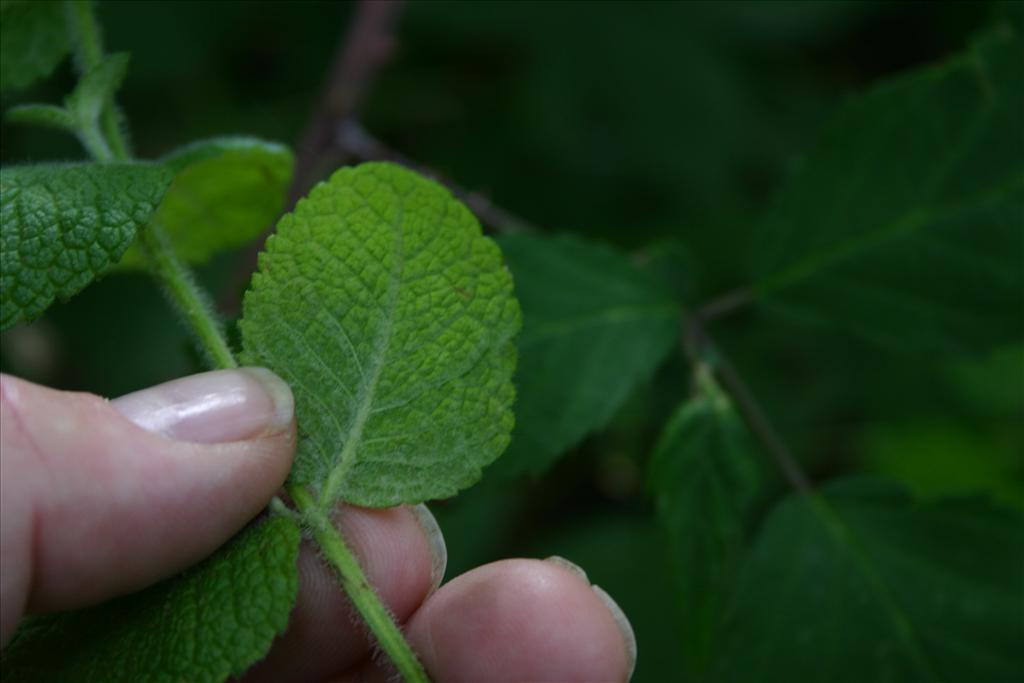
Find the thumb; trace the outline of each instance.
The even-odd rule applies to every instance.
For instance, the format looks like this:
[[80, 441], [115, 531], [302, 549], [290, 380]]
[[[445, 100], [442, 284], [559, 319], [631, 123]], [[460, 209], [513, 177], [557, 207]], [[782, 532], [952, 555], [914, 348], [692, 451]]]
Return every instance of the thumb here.
[[6, 643], [21, 616], [28, 611], [50, 611], [83, 606], [138, 589], [177, 572], [205, 557], [260, 512], [283, 482], [291, 466], [295, 444], [292, 394], [285, 383], [266, 369], [250, 368], [211, 372], [180, 379], [110, 401], [91, 394], [56, 391], [9, 376], [0, 376], [0, 623], [2, 642]]

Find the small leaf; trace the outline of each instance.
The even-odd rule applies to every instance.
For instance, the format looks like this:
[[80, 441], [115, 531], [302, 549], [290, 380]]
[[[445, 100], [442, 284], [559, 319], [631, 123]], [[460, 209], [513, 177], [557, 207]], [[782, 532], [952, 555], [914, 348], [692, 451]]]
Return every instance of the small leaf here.
[[118, 90], [126, 74], [130, 56], [126, 53], [116, 53], [108, 56], [82, 76], [74, 90], [65, 100], [66, 109], [73, 114], [82, 126], [95, 125], [104, 107]]
[[141, 163], [67, 165], [51, 164], [0, 169], [0, 330], [38, 316], [57, 298], [68, 299], [119, 260], [140, 227], [146, 224], [170, 182], [172, 176], [163, 166]]
[[49, 75], [70, 50], [70, 43], [65, 26], [64, 4], [57, 2], [41, 2], [37, 0], [3, 0], [0, 4], [0, 91], [25, 88], [38, 79]]
[[[253, 138], [227, 137], [193, 143], [163, 158], [162, 163], [175, 171], [176, 175], [155, 216], [167, 233], [179, 256], [188, 262], [202, 263], [218, 252], [233, 249], [251, 242], [270, 226], [283, 208], [293, 168], [293, 156], [287, 147]], [[118, 266], [138, 269], [146, 264], [145, 257], [138, 245], [133, 245]]]
[[296, 565], [300, 536], [296, 523], [284, 517], [271, 517], [247, 529], [211, 557], [181, 575], [130, 595], [84, 610], [28, 619], [4, 652], [2, 663], [5, 681], [135, 683], [141, 681], [187, 681], [191, 683], [218, 683], [231, 676], [239, 676], [267, 653], [274, 637], [284, 631], [297, 594], [298, 578]]
[[388, 506], [450, 496], [478, 480], [481, 468], [496, 459], [507, 445], [513, 422], [511, 407], [514, 395], [511, 379], [516, 357], [512, 339], [520, 327], [519, 309], [497, 244], [483, 236], [474, 216], [440, 185], [392, 164], [372, 163], [338, 171], [281, 220], [259, 261], [260, 267], [245, 297], [241, 324], [245, 362], [267, 366], [285, 379], [293, 389], [301, 438], [291, 478], [319, 490], [322, 505], [341, 500], [365, 506]]
[[509, 452], [497, 467], [505, 473], [542, 472], [566, 450], [609, 421], [639, 383], [648, 378], [670, 350], [678, 335], [678, 310], [673, 301], [619, 253], [610, 248], [567, 235], [552, 238], [522, 233], [498, 238], [516, 280], [517, 293], [523, 308], [524, 330], [517, 344], [520, 358], [517, 376], [517, 422]]
[[1024, 580], [1024, 515], [973, 498], [916, 506], [902, 488], [872, 480], [852, 480], [829, 485], [820, 496], [790, 498], [771, 512], [741, 574], [736, 600], [725, 632], [716, 681], [799, 681], [803, 683], [934, 682], [984, 681], [993, 683], [1019, 680], [1024, 638]]
[[78, 127], [74, 116], [64, 108], [45, 104], [29, 104], [14, 107], [6, 113], [5, 118], [9, 123], [34, 125], [62, 130], [74, 133]]
[[667, 530], [675, 567], [674, 574], [685, 610], [680, 620], [685, 662], [696, 679], [702, 676], [713, 655], [719, 625], [723, 618], [731, 595], [760, 483], [758, 460], [761, 456], [728, 399], [715, 384], [707, 367], [698, 367], [698, 395], [682, 405], [669, 422], [658, 443], [651, 461], [649, 479], [662, 525]]
[[754, 244], [760, 277], [754, 293], [773, 309], [808, 323], [847, 330], [877, 343], [903, 349], [973, 350], [1024, 338], [1024, 268], [1020, 267], [1024, 244], [1024, 74], [1024, 40], [1001, 33], [982, 42], [965, 54], [937, 67], [919, 70], [881, 85], [849, 103], [837, 114], [820, 144], [782, 194], [775, 212], [761, 231], [764, 239]]

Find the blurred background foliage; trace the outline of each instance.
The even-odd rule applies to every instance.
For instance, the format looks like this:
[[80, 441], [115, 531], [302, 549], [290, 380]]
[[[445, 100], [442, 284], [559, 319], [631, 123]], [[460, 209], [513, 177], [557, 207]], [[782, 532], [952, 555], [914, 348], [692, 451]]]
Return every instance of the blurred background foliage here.
[[[838, 105], [878, 79], [955, 54], [998, 15], [1019, 12], [1019, 5], [984, 2], [484, 3], [411, 2], [402, 16], [394, 57], [372, 89], [362, 122], [368, 130], [398, 150], [547, 230], [576, 232], [624, 248], [690, 308], [751, 280], [744, 252], [755, 222]], [[1024, 510], [1024, 344], [975, 356], [915, 354], [875, 347], [847, 336], [748, 309], [717, 321], [712, 329], [813, 479], [822, 481], [842, 473], [870, 472], [905, 483], [919, 500], [975, 492]], [[633, 395], [609, 426], [588, 438], [541, 478], [488, 476], [465, 495], [433, 506], [449, 540], [449, 575], [504, 556], [561, 554], [577, 562], [618, 600], [634, 623], [640, 645], [636, 681], [679, 681], [672, 613], [677, 608], [665, 543], [644, 486], [644, 468], [665, 420], [690, 391], [690, 371], [679, 353]], [[341, 2], [104, 2], [99, 9], [110, 50], [132, 52], [130, 74], [119, 99], [131, 122], [138, 155], [155, 158], [193, 139], [228, 133], [252, 134], [294, 145], [305, 126], [353, 7]], [[33, 323], [4, 333], [2, 369], [51, 385], [113, 396], [200, 369], [199, 357], [155, 286], [143, 275], [118, 272]], [[77, 144], [65, 135], [3, 125], [0, 159], [5, 163], [81, 157]], [[67, 62], [53, 78], [3, 99], [3, 108], [25, 101], [58, 101], [75, 83]], [[226, 254], [200, 268], [200, 278], [217, 293], [232, 287], [238, 254]]]

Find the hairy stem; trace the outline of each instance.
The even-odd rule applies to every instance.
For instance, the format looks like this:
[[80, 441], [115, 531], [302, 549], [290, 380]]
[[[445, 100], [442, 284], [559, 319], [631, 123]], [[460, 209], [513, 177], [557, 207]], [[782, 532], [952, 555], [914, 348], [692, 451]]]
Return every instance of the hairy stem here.
[[[101, 33], [95, 17], [91, 0], [70, 0], [67, 9], [68, 23], [75, 46], [76, 60], [79, 70], [83, 74], [98, 65], [103, 60], [103, 50]], [[126, 140], [122, 132], [116, 107], [111, 98], [106, 102], [100, 117], [100, 125], [109, 152], [115, 160], [127, 160], [130, 156], [130, 151]], [[83, 138], [83, 142], [91, 154], [96, 155]]]
[[[303, 522], [308, 525], [324, 556], [336, 570], [342, 587], [349, 596], [386, 654], [407, 683], [430, 683], [429, 678], [396, 624], [368, 581], [352, 551], [310, 494], [300, 486], [289, 486], [288, 491], [299, 510]], [[154, 219], [139, 233], [139, 241], [150, 262], [152, 272], [163, 286], [174, 306], [181, 312], [214, 368], [236, 368], [238, 364], [224, 335], [209, 297], [198, 285], [188, 267], [178, 258], [168, 237], [160, 223]], [[83, 73], [102, 61], [104, 55], [90, 0], [71, 0], [68, 11], [69, 23], [76, 38], [76, 49]], [[99, 161], [126, 160], [131, 156], [113, 115], [112, 126], [101, 125], [102, 130], [92, 128], [88, 142], [82, 139], [90, 154]], [[288, 514], [280, 500], [276, 497], [269, 506], [278, 514]], [[110, 101], [103, 112], [114, 114], [113, 105]]]
[[96, 160], [102, 163], [106, 163], [114, 160], [114, 154], [110, 147], [106, 138], [97, 126], [83, 126], [74, 130], [78, 139], [89, 154]]
[[[139, 234], [139, 243], [148, 257], [153, 274], [163, 287], [176, 308], [181, 312], [213, 367], [220, 369], [233, 368], [239, 366], [228, 344], [209, 298], [197, 284], [191, 272], [175, 253], [161, 225], [154, 219]], [[68, 6], [69, 25], [74, 36], [80, 69], [83, 73], [99, 64], [103, 58], [102, 43], [90, 0], [72, 0]], [[107, 102], [101, 122], [102, 131], [94, 127], [80, 132], [80, 137], [85, 147], [97, 161], [125, 160], [129, 158], [128, 149], [116, 120], [112, 102]], [[103, 123], [109, 113], [110, 126]]]
[[154, 219], [140, 234], [140, 243], [148, 257], [154, 274], [161, 284], [174, 304], [185, 318], [213, 367], [220, 369], [234, 368], [238, 366], [221, 328], [209, 297], [197, 284], [192, 274], [175, 253], [161, 225]]
[[406, 683], [431, 683], [428, 676], [397, 625], [370, 584], [353, 553], [325, 513], [306, 489], [300, 486], [293, 485], [288, 487], [288, 492], [310, 529], [326, 560], [335, 568], [341, 585], [350, 598], [378, 642]]

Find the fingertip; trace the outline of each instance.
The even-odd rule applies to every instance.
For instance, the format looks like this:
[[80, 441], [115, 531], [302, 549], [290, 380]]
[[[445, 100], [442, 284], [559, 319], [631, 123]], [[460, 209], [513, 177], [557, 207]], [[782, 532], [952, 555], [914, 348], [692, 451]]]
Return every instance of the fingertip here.
[[[554, 562], [520, 559], [493, 563], [458, 577], [433, 594], [408, 623], [407, 635], [433, 679], [449, 682], [469, 681], [561, 681], [570, 680], [605, 681], [628, 681], [633, 665], [630, 650], [617, 620], [604, 601], [577, 572]], [[386, 677], [386, 672], [371, 663], [369, 678]]]

